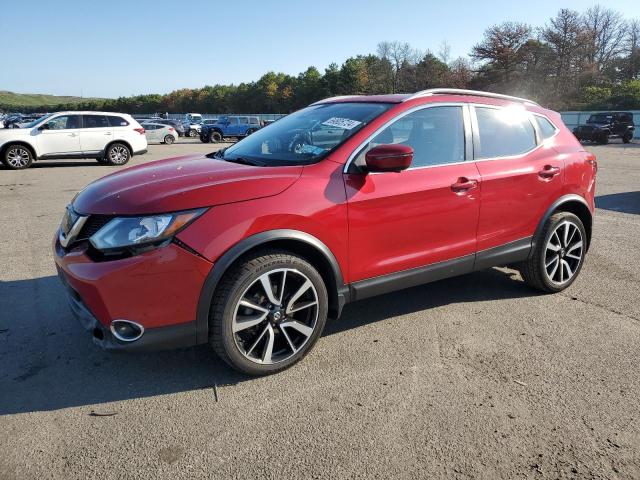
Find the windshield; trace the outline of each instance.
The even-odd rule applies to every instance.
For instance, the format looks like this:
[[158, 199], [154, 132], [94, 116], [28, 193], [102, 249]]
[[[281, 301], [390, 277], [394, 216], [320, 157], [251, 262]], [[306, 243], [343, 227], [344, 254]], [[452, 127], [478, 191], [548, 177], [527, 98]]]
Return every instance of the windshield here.
[[24, 125], [23, 128], [30, 128], [34, 127], [38, 124], [52, 115], [54, 114], [52, 113], [50, 113], [43, 116]]
[[612, 116], [610, 115], [601, 114], [597, 114], [595, 115], [591, 115], [587, 121], [587, 123], [608, 123], [612, 120]]
[[306, 164], [315, 163], [389, 108], [392, 104], [374, 103], [331, 103], [308, 107], [285, 117], [257, 131], [215, 156], [230, 161], [237, 161], [263, 166]]

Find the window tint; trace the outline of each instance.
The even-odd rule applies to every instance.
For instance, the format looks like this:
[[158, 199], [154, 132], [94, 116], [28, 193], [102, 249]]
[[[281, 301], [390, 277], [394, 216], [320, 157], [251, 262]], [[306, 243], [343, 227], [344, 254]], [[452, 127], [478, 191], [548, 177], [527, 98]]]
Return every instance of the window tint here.
[[491, 108], [475, 107], [478, 125], [479, 141], [479, 148], [474, 155], [477, 159], [519, 155], [535, 148], [536, 142], [534, 130], [526, 111], [514, 108]]
[[463, 126], [462, 107], [431, 107], [414, 112], [403, 117], [386, 128], [372, 139], [364, 150], [360, 153], [355, 161], [356, 165], [361, 166], [365, 164], [365, 154], [370, 148], [382, 144], [400, 144], [407, 145], [413, 148], [414, 152], [412, 167], [419, 167], [452, 163], [464, 161], [465, 155], [464, 124]]
[[238, 119], [235, 117], [229, 117], [228, 120], [230, 125], [237, 125], [238, 123]]
[[252, 124], [259, 124], [259, 120], [258, 117], [250, 117], [249, 119], [249, 123]]
[[46, 123], [49, 130], [77, 129], [81, 127], [80, 115], [64, 115], [55, 118]]
[[109, 122], [112, 127], [119, 127], [128, 126], [129, 124], [124, 118], [116, 116], [109, 116], [107, 117], [109, 121]]
[[623, 122], [631, 122], [632, 120], [632, 115], [629, 113], [622, 113], [624, 114], [620, 114], [619, 120]]
[[556, 130], [553, 124], [549, 120], [543, 117], [537, 115], [533, 115], [537, 123], [542, 139], [546, 139], [551, 137], [556, 134]]
[[246, 117], [239, 117], [239, 123], [242, 124], [248, 124], [249, 122], [248, 123], [248, 118]]
[[83, 115], [83, 128], [103, 128], [110, 127], [109, 123], [106, 116], [101, 115]]

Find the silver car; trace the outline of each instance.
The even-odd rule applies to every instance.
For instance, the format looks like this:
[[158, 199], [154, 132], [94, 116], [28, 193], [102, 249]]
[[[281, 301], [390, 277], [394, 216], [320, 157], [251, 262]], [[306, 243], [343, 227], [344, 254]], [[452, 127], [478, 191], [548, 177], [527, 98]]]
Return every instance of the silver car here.
[[141, 125], [145, 130], [145, 135], [149, 143], [158, 143], [171, 144], [175, 142], [179, 136], [177, 131], [170, 125], [148, 122]]

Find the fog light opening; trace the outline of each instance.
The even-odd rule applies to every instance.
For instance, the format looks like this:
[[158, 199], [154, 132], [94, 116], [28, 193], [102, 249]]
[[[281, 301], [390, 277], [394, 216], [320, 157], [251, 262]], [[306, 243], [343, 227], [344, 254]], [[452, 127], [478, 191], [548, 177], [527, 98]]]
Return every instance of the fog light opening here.
[[104, 339], [104, 335], [103, 331], [99, 328], [94, 328], [92, 333], [95, 339], [102, 340]]
[[110, 326], [110, 329], [115, 338], [124, 342], [132, 342], [137, 340], [144, 334], [144, 327], [138, 323], [127, 320], [113, 320]]

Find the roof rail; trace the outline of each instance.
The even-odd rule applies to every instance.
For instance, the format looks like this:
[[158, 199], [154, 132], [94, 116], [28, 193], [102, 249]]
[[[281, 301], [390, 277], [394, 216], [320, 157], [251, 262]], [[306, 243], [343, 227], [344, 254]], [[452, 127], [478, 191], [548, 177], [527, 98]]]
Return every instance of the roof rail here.
[[405, 102], [417, 98], [436, 95], [465, 95], [486, 97], [531, 104], [533, 105], [540, 106], [537, 103], [528, 99], [495, 93], [482, 91], [460, 89], [438, 88], [434, 88], [417, 92], [403, 100]]
[[345, 98], [347, 98], [358, 97], [362, 95], [339, 95], [341, 96], [336, 96], [323, 99], [317, 101], [311, 104], [311, 106], [324, 103], [328, 103], [337, 100]]

